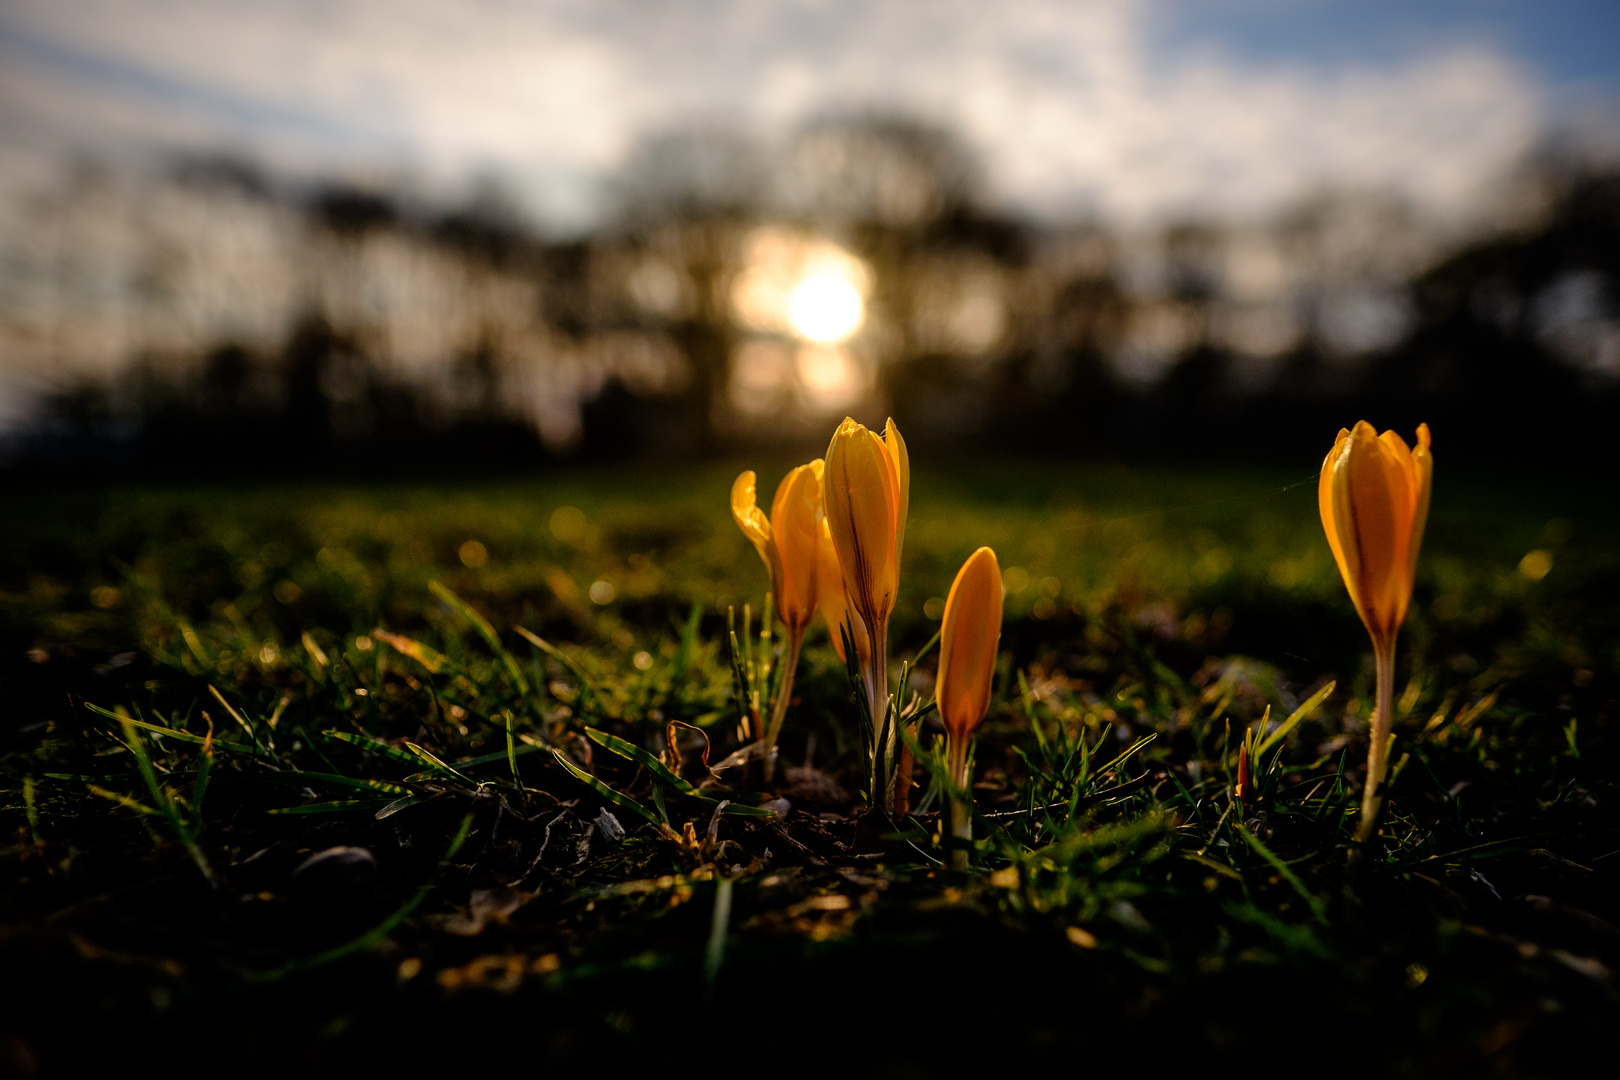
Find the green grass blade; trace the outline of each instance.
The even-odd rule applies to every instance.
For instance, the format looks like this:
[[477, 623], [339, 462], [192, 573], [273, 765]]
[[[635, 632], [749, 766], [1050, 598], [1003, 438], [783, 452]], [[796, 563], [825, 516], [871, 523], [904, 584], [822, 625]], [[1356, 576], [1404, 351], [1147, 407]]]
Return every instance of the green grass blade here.
[[265, 812], [272, 815], [298, 815], [342, 812], [356, 810], [375, 810], [382, 800], [374, 799], [363, 799], [361, 800], [344, 800], [321, 802], [289, 807], [271, 809]]
[[475, 787], [477, 783], [455, 769], [427, 750], [414, 742], [406, 741], [405, 745], [407, 749], [432, 767], [436, 771], [453, 777]]
[[107, 789], [95, 784], [87, 784], [88, 790], [100, 797], [107, 799], [146, 816], [163, 816], [161, 812], [124, 794]]
[[469, 622], [494, 653], [501, 664], [513, 686], [520, 694], [526, 697], [530, 691], [528, 683], [515, 660], [502, 644], [498, 635], [491, 624], [481, 615], [440, 582], [431, 581], [428, 588], [436, 597], [449, 606]]
[[1151, 733], [1138, 739], [1113, 759], [1095, 770], [1092, 775], [1101, 776], [1112, 770], [1121, 766], [1130, 758], [1142, 750], [1157, 738], [1157, 733]]
[[681, 634], [680, 645], [671, 668], [671, 679], [678, 679], [687, 671], [696, 652], [697, 636], [703, 612], [703, 603], [694, 600]]
[[253, 744], [257, 748], [263, 749], [255, 727], [225, 699], [222, 693], [214, 685], [209, 684], [208, 689], [219, 703], [238, 724], [248, 733]]
[[265, 779], [299, 783], [314, 782], [377, 792], [394, 796], [412, 794], [409, 788], [385, 781], [348, 777], [343, 775], [317, 772], [305, 772], [283, 771], [275, 773], [252, 774], [255, 779]]
[[1280, 726], [1258, 745], [1255, 751], [1253, 764], [1258, 765], [1258, 758], [1274, 745], [1278, 743], [1303, 720], [1309, 717], [1336, 688], [1336, 682], [1330, 681], [1297, 708]]
[[1320, 899], [1310, 892], [1289, 866], [1267, 847], [1245, 825], [1238, 825], [1236, 829], [1248, 845], [1282, 876], [1309, 906], [1318, 923], [1326, 927], [1328, 921], [1325, 907]]
[[723, 961], [729, 926], [732, 902], [733, 882], [731, 878], [721, 875], [716, 878], [715, 900], [711, 916], [710, 934], [705, 951], [704, 974], [707, 992], [712, 995], [713, 987]]
[[[509, 759], [508, 753], [505, 749], [449, 763], [454, 769], [462, 770], [477, 767]], [[521, 756], [549, 749], [549, 747], [525, 744], [517, 747], [511, 752], [515, 756]]]
[[[122, 723], [126, 721], [137, 728], [149, 731], [167, 738], [195, 745], [204, 745], [209, 741], [207, 737], [137, 719], [126, 717], [86, 701], [84, 706], [90, 711], [105, 718]], [[255, 752], [254, 748], [246, 744], [234, 743], [215, 738], [211, 744], [215, 747], [238, 753], [251, 754]]]
[[416, 755], [364, 735], [345, 732], [327, 728], [319, 733], [324, 738], [343, 742], [397, 762], [415, 767], [420, 763]]
[[199, 754], [193, 781], [190, 803], [191, 813], [200, 819], [213, 763], [213, 750], [212, 739], [204, 741], [202, 750]]
[[429, 673], [435, 675], [447, 670], [461, 671], [461, 669], [440, 652], [418, 641], [380, 629], [372, 630], [370, 636], [387, 644], [398, 652], [415, 661]]
[[656, 823], [658, 819], [656, 814], [642, 806], [636, 800], [618, 791], [580, 768], [567, 758], [560, 750], [552, 749], [552, 753], [555, 758], [570, 774], [607, 800], [617, 806], [639, 815], [648, 821]]
[[581, 698], [580, 707], [582, 711], [588, 696], [596, 696], [596, 687], [592, 681], [575, 661], [553, 645], [532, 632], [518, 625], [514, 630], [536, 648], [564, 666], [579, 681]]
[[686, 796], [704, 798], [693, 785], [673, 772], [652, 753], [612, 734], [588, 726], [583, 729], [588, 738], [619, 756], [635, 762], [648, 770], [660, 783]]
[[510, 710], [503, 710], [505, 722], [506, 749], [508, 762], [515, 786], [520, 790], [523, 786], [517, 763], [513, 726], [514, 720]]

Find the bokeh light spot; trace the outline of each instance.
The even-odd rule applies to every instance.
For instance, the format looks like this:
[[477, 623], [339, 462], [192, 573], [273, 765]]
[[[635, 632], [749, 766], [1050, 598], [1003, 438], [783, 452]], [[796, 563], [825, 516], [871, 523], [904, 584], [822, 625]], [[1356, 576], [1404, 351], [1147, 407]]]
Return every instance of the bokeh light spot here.
[[809, 398], [821, 408], [836, 409], [859, 399], [863, 386], [862, 372], [856, 360], [844, 349], [832, 346], [811, 346], [800, 349], [795, 361], [795, 370]]
[[1544, 549], [1535, 549], [1526, 554], [1520, 562], [1517, 571], [1526, 579], [1533, 582], [1538, 582], [1545, 578], [1552, 568], [1553, 564], [1553, 558], [1551, 552]]
[[790, 318], [794, 328], [803, 338], [822, 343], [837, 343], [848, 339], [860, 327], [864, 313], [864, 304], [859, 290], [848, 278], [836, 272], [825, 271], [805, 278], [794, 288], [789, 305]]
[[557, 539], [566, 543], [576, 543], [584, 537], [587, 526], [585, 515], [577, 508], [570, 506], [561, 506], [550, 515], [549, 524], [551, 532]]

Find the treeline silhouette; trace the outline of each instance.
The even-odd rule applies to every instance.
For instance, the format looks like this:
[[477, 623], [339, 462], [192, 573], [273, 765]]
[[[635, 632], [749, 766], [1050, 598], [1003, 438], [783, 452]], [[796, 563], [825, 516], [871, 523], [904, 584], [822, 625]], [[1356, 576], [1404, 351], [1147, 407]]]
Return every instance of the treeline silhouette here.
[[[136, 355], [113, 381], [84, 380], [46, 398], [35, 422], [9, 439], [13, 467], [112, 468], [191, 475], [298, 470], [382, 473], [727, 452], [742, 446], [813, 449], [842, 408], [747, 416], [731, 398], [738, 348], [748, 339], [726, 297], [749, 231], [773, 224], [834, 237], [870, 267], [870, 389], [846, 407], [859, 414], [893, 413], [914, 446], [938, 453], [1218, 460], [1294, 460], [1320, 452], [1336, 429], [1361, 417], [1406, 433], [1428, 421], [1445, 452], [1476, 461], [1613, 460], [1608, 431], [1620, 402], [1620, 173], [1565, 161], [1539, 164], [1544, 206], [1525, 222], [1427, 259], [1379, 301], [1400, 314], [1398, 334], [1349, 351], [1307, 316], [1283, 347], [1254, 350], [1220, 327], [1237, 305], [1218, 269], [1225, 234], [1209, 224], [1170, 225], [1153, 239], [1163, 279], [1147, 293], [1126, 273], [1131, 242], [1098, 225], [1055, 230], [986, 209], [971, 158], [948, 133], [903, 119], [863, 117], [809, 126], [781, 155], [795, 181], [788, 185], [743, 142], [706, 133], [656, 138], [633, 155], [616, 189], [621, 208], [610, 229], [561, 243], [534, 236], [496, 199], [451, 213], [425, 213], [383, 193], [333, 186], [289, 197], [239, 165], [190, 163], [178, 182], [295, 207], [330, 259], [362, 261], [367, 246], [389, 236], [469, 274], [468, 294], [512, 292], [435, 354], [431, 379], [399, 367], [376, 326], [312, 301], [275, 347], [221, 339], [187, 364], [169, 355]], [[1157, 368], [1144, 378], [1121, 359], [1157, 340]], [[1311, 292], [1297, 283], [1265, 312], [1305, 310]], [[1153, 339], [1153, 318], [1178, 330]]]

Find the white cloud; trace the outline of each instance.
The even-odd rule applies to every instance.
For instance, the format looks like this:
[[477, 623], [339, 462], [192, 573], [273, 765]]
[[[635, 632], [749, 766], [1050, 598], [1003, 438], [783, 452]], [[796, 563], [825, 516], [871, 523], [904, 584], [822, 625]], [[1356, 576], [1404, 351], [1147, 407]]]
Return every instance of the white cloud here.
[[1147, 0], [1033, 0], [908, 2], [904, 0], [660, 0], [459, 0], [283, 0], [279, 3], [214, 0], [12, 0], [0, 21], [1, 137], [48, 147], [98, 150], [152, 143], [246, 149], [290, 169], [402, 170], [438, 183], [454, 183], [476, 171], [501, 171], [549, 215], [581, 225], [591, 212], [591, 179], [611, 172], [640, 134], [692, 121], [734, 123], [767, 136], [820, 111], [872, 107], [912, 111], [956, 128], [983, 157], [994, 197], [1041, 214], [1088, 210], [1136, 221], [1189, 212], [1220, 216], [1264, 213], [1324, 185], [1390, 190], [1444, 216], [1465, 213], [1538, 136], [1541, 92], [1511, 59], [1475, 46], [1443, 50], [1388, 68], [1255, 67], [1214, 52], [1169, 57], [1154, 46]]

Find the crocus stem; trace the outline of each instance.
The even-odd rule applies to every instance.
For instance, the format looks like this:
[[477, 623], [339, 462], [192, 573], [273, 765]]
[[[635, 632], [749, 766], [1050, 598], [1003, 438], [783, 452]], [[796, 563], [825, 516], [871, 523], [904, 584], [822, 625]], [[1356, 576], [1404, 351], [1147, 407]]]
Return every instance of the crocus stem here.
[[1387, 757], [1393, 718], [1393, 692], [1395, 649], [1393, 640], [1379, 641], [1375, 639], [1376, 679], [1376, 704], [1373, 716], [1366, 782], [1356, 839], [1358, 852], [1364, 852], [1367, 845], [1375, 838], [1383, 802], [1382, 787], [1387, 769]]
[[878, 785], [882, 784], [882, 800], [878, 806], [892, 806], [894, 795], [894, 770], [893, 753], [896, 740], [894, 731], [890, 730], [885, 734], [884, 726], [888, 715], [888, 679], [886, 649], [886, 625], [868, 625], [870, 656], [866, 680], [873, 727], [872, 759], [875, 769], [880, 757], [884, 764], [883, 775], [873, 775], [874, 795]]
[[950, 800], [951, 836], [956, 841], [949, 850], [949, 866], [953, 871], [966, 872], [969, 868], [970, 847], [972, 840], [972, 821], [969, 804], [970, 794], [967, 757], [968, 739], [947, 733], [947, 761], [950, 778], [961, 793], [961, 798], [953, 794]]
[[785, 664], [780, 688], [772, 707], [770, 719], [761, 734], [763, 775], [766, 783], [770, 783], [773, 779], [776, 742], [783, 724], [787, 707], [791, 700], [794, 681], [804, 634], [803, 628], [795, 629], [789, 626], [787, 634]]

